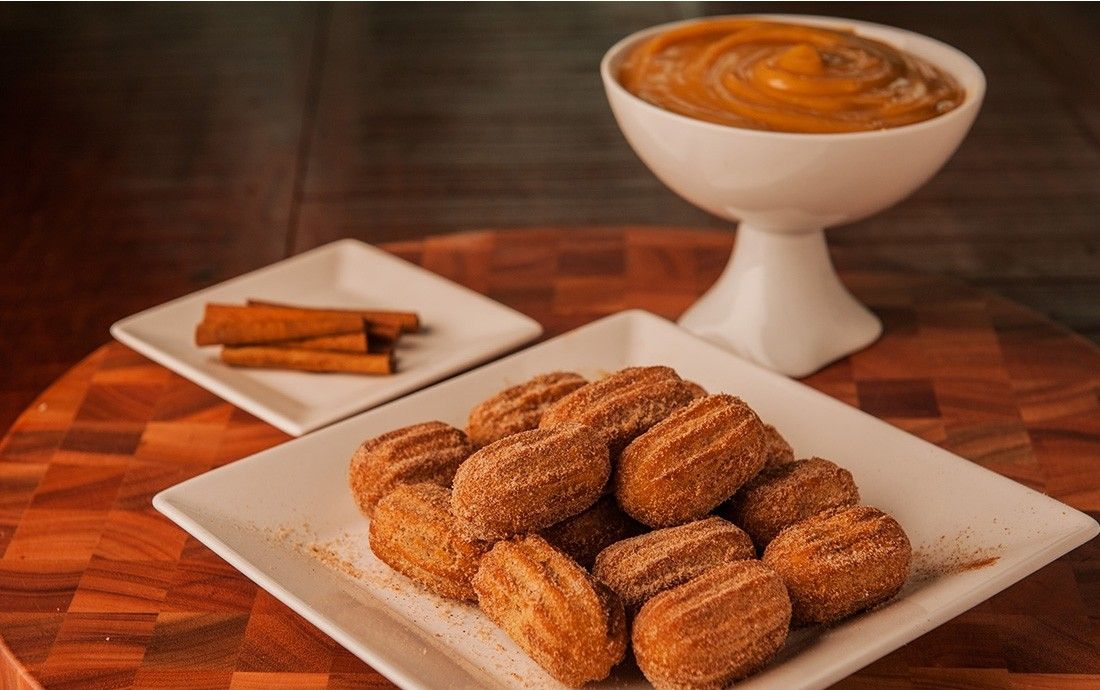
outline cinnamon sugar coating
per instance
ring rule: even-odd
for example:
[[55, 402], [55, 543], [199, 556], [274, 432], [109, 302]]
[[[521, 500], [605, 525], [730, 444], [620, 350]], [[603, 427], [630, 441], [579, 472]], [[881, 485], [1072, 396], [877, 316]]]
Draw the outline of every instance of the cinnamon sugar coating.
[[492, 621], [498, 625], [533, 659], [557, 680], [572, 686], [604, 679], [624, 657], [627, 643], [626, 621], [622, 604], [611, 591], [598, 582], [576, 563], [537, 535], [529, 535], [518, 539], [498, 542], [483, 559], [473, 582], [480, 607]]
[[567, 554], [587, 569], [591, 569], [598, 553], [610, 545], [646, 531], [645, 527], [621, 511], [612, 495], [605, 495], [588, 509], [548, 528], [542, 532], [542, 536], [552, 545]]
[[594, 576], [618, 594], [629, 611], [635, 611], [649, 599], [661, 592], [684, 583], [715, 567], [726, 563], [756, 558], [756, 552], [748, 535], [735, 525], [719, 517], [711, 517], [674, 527], [660, 529], [612, 544], [598, 554], [592, 571]]
[[819, 513], [782, 531], [767, 547], [762, 559], [781, 575], [790, 594], [795, 618], [799, 622], [822, 623], [835, 621], [888, 600], [900, 590], [908, 577], [912, 556], [910, 540], [895, 519], [880, 510], [866, 506], [856, 506]]
[[556, 402], [546, 410], [540, 423], [540, 428], [550, 428], [566, 422], [579, 422], [599, 430], [605, 438], [614, 456], [633, 439], [692, 399], [692, 390], [670, 367], [651, 366], [627, 368], [581, 387]]
[[686, 583], [657, 595], [644, 604], [634, 621], [632, 639], [637, 662], [647, 679], [659, 690], [719, 690], [761, 668], [786, 641], [791, 617], [791, 605], [782, 581], [772, 569], [757, 561], [740, 561], [719, 566]]
[[578, 374], [570, 372], [554, 372], [536, 376], [521, 384], [506, 389], [480, 403], [471, 410], [467, 427], [467, 433], [474, 447], [481, 447], [505, 437], [519, 432], [537, 428], [546, 408], [564, 396], [587, 384], [587, 380]]
[[768, 467], [790, 463], [796, 461], [792, 447], [773, 425], [769, 424], [764, 424], [765, 435], [766, 459], [765, 466]]
[[527, 431], [504, 438], [477, 451], [462, 464], [454, 477], [451, 509], [471, 536], [493, 540], [543, 529], [583, 511], [593, 505], [600, 496], [610, 474], [611, 466], [607, 445], [594, 429], [580, 424], [568, 423], [549, 428]]
[[442, 596], [460, 600], [477, 601], [471, 580], [477, 571], [480, 558], [490, 549], [490, 543], [469, 538], [458, 527], [450, 509], [450, 489], [431, 483], [400, 485], [378, 502], [369, 526], [369, 544], [372, 551], [379, 559], [395, 570]]
[[740, 399], [725, 393], [698, 399], [677, 411], [634, 440], [620, 455], [614, 479], [614, 491], [620, 506], [632, 517], [652, 527], [672, 526], [700, 519], [734, 494], [738, 488], [758, 472], [765, 463], [763, 425], [753, 410]]
[[859, 492], [850, 472], [825, 459], [817, 457], [792, 463], [767, 467], [745, 485], [719, 512], [747, 531], [761, 550], [785, 528], [825, 510], [855, 505], [859, 502]]
[[429, 481], [444, 486], [449, 486], [459, 465], [470, 455], [472, 449], [464, 432], [438, 420], [401, 428], [367, 440], [358, 448], [351, 459], [349, 469], [349, 483], [354, 498], [361, 512], [372, 517], [377, 502], [387, 493], [400, 484]]

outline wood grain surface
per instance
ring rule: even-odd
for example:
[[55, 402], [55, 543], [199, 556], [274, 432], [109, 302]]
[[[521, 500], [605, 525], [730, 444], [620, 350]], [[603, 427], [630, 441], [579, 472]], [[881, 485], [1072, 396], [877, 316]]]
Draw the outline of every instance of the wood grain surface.
[[618, 38], [651, 24], [706, 14], [768, 10], [846, 16], [902, 26], [953, 43], [973, 56], [988, 74], [989, 87], [982, 113], [957, 155], [931, 183], [894, 209], [831, 233], [834, 256], [841, 268], [935, 272], [994, 289], [1096, 340], [1100, 333], [1100, 24], [1089, 4], [696, 3], [484, 4], [71, 4], [53, 7], [7, 3], [0, 13], [0, 360], [9, 365], [0, 379], [0, 431], [47, 385], [91, 351], [116, 319], [335, 238], [349, 236], [375, 243], [469, 229], [634, 224], [715, 227], [717, 222], [666, 190], [635, 157], [613, 121], [595, 70], [600, 56]]
[[[0, 686], [63, 688], [385, 688], [388, 682], [156, 512], [149, 503], [155, 492], [207, 470], [287, 440], [286, 435], [115, 342], [98, 349], [38, 396], [0, 443], [0, 638], [4, 643]], [[1100, 348], [1018, 305], [952, 280], [919, 274], [845, 271], [845, 282], [885, 320], [886, 333], [876, 345], [813, 375], [805, 383], [965, 457], [1096, 516], [1100, 513]], [[389, 244], [390, 251], [532, 315], [553, 335], [621, 309], [639, 307], [674, 318], [718, 276], [732, 243], [728, 232], [690, 229], [597, 229], [478, 232]], [[1100, 545], [1094, 540], [1007, 590], [838, 684], [842, 688], [1100, 688]]]

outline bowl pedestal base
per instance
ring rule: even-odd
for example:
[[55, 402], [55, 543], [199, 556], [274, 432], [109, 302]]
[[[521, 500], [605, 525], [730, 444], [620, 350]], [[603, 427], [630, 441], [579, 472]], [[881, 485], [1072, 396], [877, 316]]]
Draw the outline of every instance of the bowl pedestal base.
[[805, 376], [846, 355], [864, 348], [874, 342], [882, 332], [882, 322], [851, 295], [838, 278], [829, 256], [824, 231], [820, 229], [797, 233], [765, 231], [742, 222], [739, 228], [735, 248], [723, 273], [707, 293], [681, 316], [678, 323], [688, 330], [759, 364], [792, 377]]

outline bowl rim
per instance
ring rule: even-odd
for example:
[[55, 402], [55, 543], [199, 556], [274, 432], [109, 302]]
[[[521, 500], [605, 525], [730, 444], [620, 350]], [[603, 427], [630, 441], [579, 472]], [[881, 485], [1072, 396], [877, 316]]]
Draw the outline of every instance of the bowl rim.
[[[987, 83], [984, 71], [969, 55], [947, 43], [920, 33], [884, 24], [833, 16], [785, 13], [746, 13], [711, 15], [657, 24], [631, 33], [613, 44], [605, 53], [600, 62], [600, 74], [607, 92], [614, 92], [646, 110], [714, 131], [735, 132], [744, 136], [766, 139], [802, 139], [820, 141], [837, 141], [847, 139], [869, 139], [903, 135], [946, 125], [962, 118], [974, 118], [984, 98]], [[963, 102], [951, 111], [923, 121], [884, 129], [849, 132], [790, 132], [756, 129], [712, 122], [695, 118], [657, 106], [628, 91], [611, 72], [611, 63], [631, 46], [646, 37], [672, 28], [726, 19], [761, 19], [810, 24], [833, 29], [840, 25], [850, 26], [857, 31], [861, 28], [881, 31], [901, 36], [908, 36], [927, 42], [961, 60], [966, 67], [972, 70], [976, 83], [975, 89], [966, 88]], [[961, 75], [932, 63], [961, 80]]]

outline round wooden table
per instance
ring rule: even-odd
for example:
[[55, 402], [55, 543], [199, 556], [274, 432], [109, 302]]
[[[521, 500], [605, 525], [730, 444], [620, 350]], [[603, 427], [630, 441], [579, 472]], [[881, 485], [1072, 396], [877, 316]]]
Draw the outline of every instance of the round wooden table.
[[[387, 681], [152, 509], [151, 495], [184, 479], [287, 440], [287, 436], [116, 342], [97, 349], [39, 396], [0, 441], [0, 687], [301, 688], [391, 688]], [[942, 277], [879, 272], [846, 272], [843, 279], [887, 324], [880, 342], [806, 379], [815, 388], [1095, 516], [1100, 515], [1100, 348], [1015, 304]], [[527, 313], [554, 335], [618, 310], [639, 307], [674, 318], [715, 279], [728, 257], [733, 235], [718, 231], [626, 228], [477, 232], [388, 245], [388, 250]], [[1005, 591], [838, 684], [847, 688], [1100, 688], [1100, 545], [1094, 540]]]

